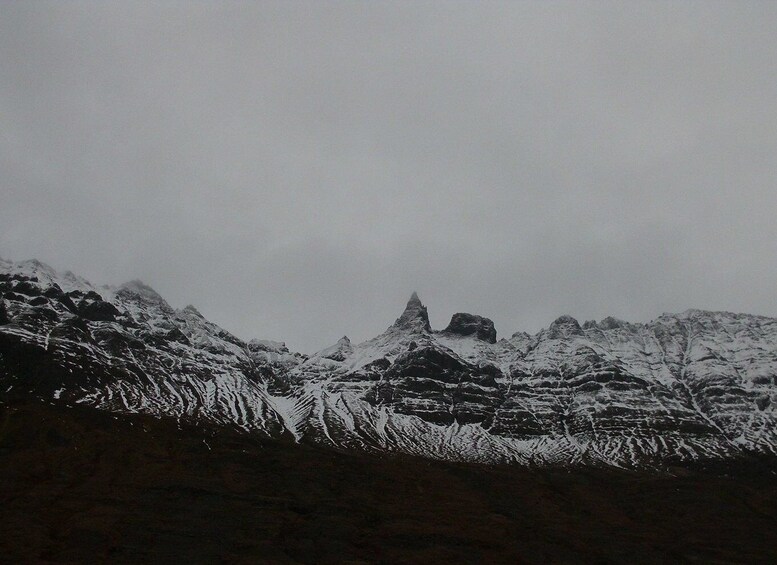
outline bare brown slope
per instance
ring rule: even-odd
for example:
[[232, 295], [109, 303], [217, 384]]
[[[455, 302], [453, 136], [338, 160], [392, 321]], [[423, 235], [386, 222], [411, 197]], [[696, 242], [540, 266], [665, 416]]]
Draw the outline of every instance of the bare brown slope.
[[777, 480], [770, 468], [756, 462], [747, 463], [748, 474], [728, 470], [689, 472], [680, 478], [591, 469], [533, 470], [522, 468], [491, 468], [416, 459], [338, 453], [314, 447], [264, 441], [227, 431], [180, 428], [176, 422], [140, 416], [118, 417], [87, 409], [28, 403], [0, 406], [0, 560], [10, 563], [30, 562], [353, 563], [680, 562], [777, 562]]

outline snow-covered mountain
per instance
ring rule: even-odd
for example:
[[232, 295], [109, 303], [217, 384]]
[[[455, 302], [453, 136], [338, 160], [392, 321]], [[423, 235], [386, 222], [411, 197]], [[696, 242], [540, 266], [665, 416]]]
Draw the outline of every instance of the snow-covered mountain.
[[282, 342], [260, 340], [244, 342], [207, 320], [192, 305], [178, 311], [139, 280], [116, 287], [97, 287], [71, 273], [59, 273], [38, 261], [0, 262], [0, 396], [35, 395], [120, 412], [139, 412], [237, 427], [247, 432], [362, 450], [405, 452], [429, 457], [492, 463], [553, 464], [599, 464], [629, 467], [652, 467], [697, 460], [777, 453], [777, 319], [741, 314], [690, 310], [680, 314], [666, 314], [647, 324], [633, 324], [612, 318], [582, 324], [565, 315], [534, 336], [520, 332], [499, 341], [491, 319], [457, 312], [441, 332], [431, 329], [426, 309], [414, 293], [400, 317], [379, 336], [357, 345], [346, 338], [311, 356], [290, 352]]

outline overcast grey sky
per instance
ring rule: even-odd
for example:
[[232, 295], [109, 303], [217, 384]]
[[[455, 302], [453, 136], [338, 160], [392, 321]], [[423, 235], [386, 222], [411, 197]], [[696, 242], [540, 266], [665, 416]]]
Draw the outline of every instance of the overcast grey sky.
[[102, 284], [141, 278], [178, 307], [192, 302], [207, 317], [240, 336], [285, 340], [291, 348], [313, 352], [346, 334], [357, 342], [379, 333], [398, 316], [414, 289], [428, 305], [433, 327], [444, 328], [453, 312], [468, 311], [493, 318], [502, 337], [519, 330], [536, 331], [564, 312], [583, 320], [611, 315], [639, 322], [692, 307], [777, 314], [777, 2], [767, 2], [375, 3], [0, 2], [0, 256], [16, 260], [34, 257]]

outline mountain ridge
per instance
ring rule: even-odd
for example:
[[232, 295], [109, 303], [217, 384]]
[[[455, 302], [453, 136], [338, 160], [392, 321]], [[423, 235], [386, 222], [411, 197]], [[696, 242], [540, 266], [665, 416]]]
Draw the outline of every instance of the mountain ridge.
[[336, 344], [310, 355], [290, 351], [282, 342], [240, 339], [204, 318], [193, 305], [175, 310], [157, 292], [138, 280], [115, 287], [97, 287], [70, 272], [61, 274], [39, 261], [0, 261], [0, 394], [31, 394], [118, 412], [143, 413], [237, 427], [247, 432], [360, 450], [400, 452], [442, 459], [534, 465], [585, 464], [635, 468], [663, 466], [679, 462], [731, 458], [743, 453], [777, 454], [777, 318], [691, 309], [679, 314], [664, 314], [648, 323], [630, 323], [612, 317], [582, 324], [565, 314], [532, 336], [522, 331], [498, 340], [491, 319], [459, 311], [444, 330], [432, 330], [426, 308], [414, 292], [399, 318], [380, 335], [354, 345], [345, 335]]

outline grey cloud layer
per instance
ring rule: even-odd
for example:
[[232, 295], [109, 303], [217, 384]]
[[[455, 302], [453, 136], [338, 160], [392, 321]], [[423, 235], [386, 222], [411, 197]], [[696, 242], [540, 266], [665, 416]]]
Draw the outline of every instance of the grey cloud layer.
[[494, 318], [500, 333], [538, 329], [563, 312], [584, 319], [613, 315], [638, 321], [694, 306], [776, 315], [777, 173], [777, 5], [766, 3], [459, 3], [395, 4], [349, 3], [28, 3], [0, 2], [0, 255], [14, 259], [35, 257], [105, 283], [141, 277], [178, 306], [191, 302], [237, 335], [285, 339], [291, 347], [309, 351], [328, 345], [346, 332], [356, 341], [376, 334], [395, 318], [413, 289], [429, 305], [433, 326], [442, 327], [454, 311], [471, 311]]

